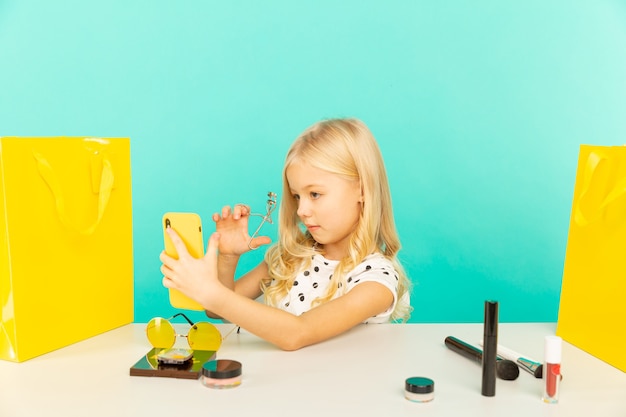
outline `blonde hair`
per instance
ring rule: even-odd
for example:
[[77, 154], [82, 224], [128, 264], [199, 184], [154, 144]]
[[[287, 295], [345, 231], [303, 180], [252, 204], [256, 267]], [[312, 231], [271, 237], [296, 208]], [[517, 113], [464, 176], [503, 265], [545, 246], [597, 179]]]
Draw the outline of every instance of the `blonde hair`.
[[313, 167], [360, 183], [363, 197], [362, 211], [356, 228], [350, 238], [348, 255], [340, 261], [333, 274], [329, 292], [312, 304], [317, 305], [332, 299], [337, 292], [346, 287], [346, 274], [363, 261], [366, 256], [379, 252], [391, 261], [399, 277], [397, 304], [391, 318], [395, 321], [408, 319], [411, 309], [407, 302], [410, 282], [397, 258], [397, 254], [401, 247], [395, 226], [388, 180], [381, 152], [371, 132], [364, 123], [356, 119], [332, 119], [319, 122], [308, 128], [295, 140], [287, 154], [283, 170], [283, 187], [278, 222], [279, 240], [265, 254], [271, 280], [262, 283], [266, 304], [275, 305], [286, 296], [300, 270], [310, 264], [313, 255], [319, 252], [316, 243], [310, 234], [302, 228], [297, 212], [298, 207], [296, 199], [292, 197], [286, 174], [287, 168], [293, 164], [304, 161]]

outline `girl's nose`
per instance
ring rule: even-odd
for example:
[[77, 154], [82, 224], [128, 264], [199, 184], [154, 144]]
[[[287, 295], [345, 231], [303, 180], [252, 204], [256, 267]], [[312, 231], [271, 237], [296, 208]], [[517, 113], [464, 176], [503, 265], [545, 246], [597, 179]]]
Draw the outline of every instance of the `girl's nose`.
[[298, 203], [297, 215], [301, 218], [308, 217], [310, 214], [310, 210], [308, 205], [306, 202], [306, 200], [300, 199]]

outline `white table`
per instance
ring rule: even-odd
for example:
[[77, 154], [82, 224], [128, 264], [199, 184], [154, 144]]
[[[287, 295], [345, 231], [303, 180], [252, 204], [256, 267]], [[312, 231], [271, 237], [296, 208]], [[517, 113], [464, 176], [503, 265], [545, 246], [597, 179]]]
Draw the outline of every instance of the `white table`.
[[[205, 388], [198, 380], [129, 376], [129, 368], [150, 349], [144, 333], [144, 325], [132, 324], [20, 364], [0, 361], [0, 417], [39, 416], [268, 416], [333, 416], [338, 415], [387, 417], [410, 416], [573, 416], [626, 417], [626, 374], [569, 344], [564, 342], [560, 403], [554, 406], [541, 402], [542, 382], [522, 370], [516, 381], [497, 380], [496, 397], [482, 397], [480, 365], [446, 348], [443, 340], [450, 335], [474, 345], [482, 338], [482, 324], [436, 324], [362, 325], [335, 339], [293, 352], [285, 352], [244, 331], [229, 336], [218, 353], [219, 358], [239, 360], [244, 365], [242, 386], [224, 391]], [[554, 333], [554, 323], [500, 324], [499, 343], [538, 360], [543, 358], [543, 336]], [[411, 376], [425, 376], [435, 380], [435, 400], [429, 403], [413, 403], [404, 399], [404, 380]], [[224, 334], [233, 326], [218, 325]], [[185, 326], [180, 324], [180, 331], [186, 332]]]

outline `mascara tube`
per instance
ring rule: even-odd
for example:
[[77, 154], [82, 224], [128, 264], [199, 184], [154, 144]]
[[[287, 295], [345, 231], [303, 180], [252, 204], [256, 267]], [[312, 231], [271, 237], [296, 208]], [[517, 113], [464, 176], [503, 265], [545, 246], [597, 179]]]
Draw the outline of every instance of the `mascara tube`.
[[491, 397], [495, 396], [496, 384], [497, 345], [498, 327], [498, 301], [485, 301], [484, 308], [484, 322], [483, 345], [482, 374], [482, 378], [481, 395]]

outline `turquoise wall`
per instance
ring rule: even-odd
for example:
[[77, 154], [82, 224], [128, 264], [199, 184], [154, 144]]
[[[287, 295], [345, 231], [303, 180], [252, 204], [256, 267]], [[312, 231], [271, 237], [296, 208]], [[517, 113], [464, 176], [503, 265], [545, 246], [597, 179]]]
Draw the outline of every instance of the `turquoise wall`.
[[[205, 219], [205, 233], [214, 229], [209, 215], [225, 204], [246, 202], [261, 211], [267, 190], [280, 190], [280, 170], [287, 147], [301, 130], [323, 117], [354, 116], [363, 119], [372, 129], [382, 148], [390, 177], [397, 225], [403, 242], [402, 260], [415, 283], [413, 322], [481, 322], [483, 300], [499, 299], [501, 321], [556, 321], [579, 144], [620, 144], [626, 142], [626, 2], [622, 1], [336, 1], [170, 1], [156, 0], [66, 1], [0, 0], [0, 135], [39, 136], [71, 135], [128, 136], [132, 141], [135, 283], [135, 320], [142, 323], [154, 316], [173, 313], [161, 281], [158, 256], [163, 246], [160, 219], [165, 211], [196, 211]], [[261, 259], [261, 250], [246, 256], [240, 268], [249, 268]], [[275, 238], [275, 225], [265, 229]]]

